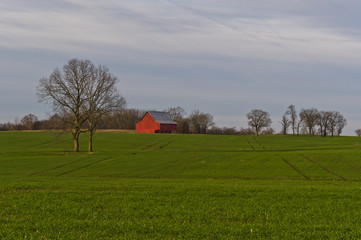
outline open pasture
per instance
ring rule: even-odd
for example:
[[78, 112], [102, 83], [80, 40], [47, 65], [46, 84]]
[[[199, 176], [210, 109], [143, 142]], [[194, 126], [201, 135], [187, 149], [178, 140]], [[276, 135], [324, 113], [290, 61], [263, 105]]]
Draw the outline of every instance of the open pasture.
[[243, 239], [253, 238], [294, 239], [361, 238], [361, 137], [342, 137], [326, 138], [302, 136], [258, 136], [172, 135], [160, 135], [104, 132], [95, 134], [94, 153], [86, 153], [86, 135], [81, 136], [81, 149], [85, 152], [73, 153], [71, 135], [54, 132], [1, 132], [0, 140], [0, 239], [134, 239]]

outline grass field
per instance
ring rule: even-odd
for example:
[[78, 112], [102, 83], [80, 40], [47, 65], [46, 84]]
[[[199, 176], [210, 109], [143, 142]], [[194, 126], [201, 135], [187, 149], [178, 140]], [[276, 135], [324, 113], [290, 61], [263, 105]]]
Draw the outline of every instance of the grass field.
[[322, 138], [318, 137], [268, 136], [161, 135], [108, 132], [102, 132], [95, 135], [94, 153], [86, 153], [86, 135], [82, 136], [81, 149], [85, 152], [73, 153], [71, 135], [54, 132], [0, 132], [0, 239], [251, 239], [361, 239], [361, 138], [353, 137]]

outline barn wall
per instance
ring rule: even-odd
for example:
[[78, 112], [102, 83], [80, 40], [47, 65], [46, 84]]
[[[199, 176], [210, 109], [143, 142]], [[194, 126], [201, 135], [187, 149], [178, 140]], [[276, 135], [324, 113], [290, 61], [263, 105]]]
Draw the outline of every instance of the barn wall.
[[176, 133], [177, 131], [177, 125], [175, 124], [160, 124], [160, 132], [163, 133]]
[[147, 113], [140, 122], [136, 123], [136, 132], [139, 133], [154, 133], [157, 131], [155, 130], [160, 130], [160, 124], [154, 121], [152, 117], [151, 117], [149, 113]]

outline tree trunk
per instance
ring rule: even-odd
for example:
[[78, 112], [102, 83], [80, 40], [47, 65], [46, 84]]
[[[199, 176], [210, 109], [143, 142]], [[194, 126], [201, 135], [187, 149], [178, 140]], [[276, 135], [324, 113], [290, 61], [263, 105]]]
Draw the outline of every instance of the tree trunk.
[[299, 134], [300, 124], [297, 124], [297, 136], [299, 136]]
[[92, 142], [93, 138], [93, 132], [91, 129], [89, 132], [89, 146], [88, 150], [89, 152], [93, 152]]
[[79, 152], [79, 138], [80, 132], [75, 132], [74, 134], [73, 132], [74, 147], [74, 152]]

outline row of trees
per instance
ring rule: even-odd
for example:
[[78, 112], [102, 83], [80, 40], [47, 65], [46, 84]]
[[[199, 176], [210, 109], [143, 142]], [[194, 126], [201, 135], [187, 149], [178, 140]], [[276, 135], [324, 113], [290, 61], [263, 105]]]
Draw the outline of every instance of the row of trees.
[[[317, 133], [324, 137], [329, 136], [340, 135], [343, 129], [347, 124], [346, 120], [340, 112], [336, 111], [320, 111], [314, 108], [306, 109], [302, 109], [298, 115], [294, 105], [290, 105], [287, 109], [280, 122], [282, 126], [282, 134], [287, 134], [289, 128], [291, 127], [292, 133], [293, 135], [307, 132], [310, 136], [314, 136]], [[254, 131], [257, 136], [262, 128], [266, 128], [270, 126], [272, 122], [269, 113], [264, 111], [260, 109], [255, 109], [246, 115], [249, 121], [248, 124]]]
[[324, 137], [328, 136], [341, 135], [344, 128], [347, 124], [347, 121], [341, 113], [337, 111], [320, 111], [314, 108], [306, 109], [302, 109], [297, 117], [297, 112], [294, 105], [290, 105], [287, 110], [283, 118], [289, 116], [289, 121], [283, 121], [282, 125], [285, 134], [287, 131], [287, 125], [291, 126], [293, 134], [295, 134], [295, 129], [299, 135], [300, 131], [300, 126], [304, 127], [303, 132], [307, 131], [309, 135], [313, 136], [317, 133]]
[[[219, 127], [215, 126], [212, 115], [208, 113], [203, 113], [198, 110], [194, 110], [188, 117], [184, 108], [178, 106], [169, 108], [165, 110], [168, 113], [172, 120], [178, 123], [178, 133], [215, 134], [222, 134], [233, 135], [238, 134], [243, 135], [274, 134], [275, 130], [270, 127], [272, 122], [269, 113], [259, 109], [253, 109], [247, 115], [249, 128], [242, 128], [238, 130], [235, 128]], [[281, 134], [287, 134], [290, 128], [293, 135], [306, 134], [312, 135], [319, 134], [324, 137], [329, 136], [340, 135], [343, 129], [347, 123], [345, 118], [338, 111], [319, 111], [315, 108], [305, 109], [301, 109], [300, 113], [298, 114], [294, 105], [290, 105], [280, 121], [282, 127]], [[69, 122], [57, 114], [51, 116], [46, 120], [39, 120], [34, 114], [28, 114], [19, 120], [17, 119], [14, 123], [0, 124], [0, 130], [38, 130], [61, 129], [65, 130], [73, 127]], [[97, 120], [97, 127], [101, 129], [135, 129], [135, 125], [142, 117], [146, 112], [145, 110], [129, 109], [123, 107], [105, 114]], [[87, 123], [83, 122], [80, 127], [82, 129], [87, 129]], [[357, 134], [361, 133], [361, 130], [355, 133]]]
[[[15, 121], [6, 123], [0, 124], [0, 131], [19, 130], [64, 130], [71, 129], [72, 125], [64, 122], [62, 117], [60, 117], [57, 113], [52, 115], [47, 119], [42, 120], [38, 120], [38, 117], [32, 114], [29, 114], [20, 119], [15, 119]], [[135, 129], [135, 123], [140, 120], [146, 111], [134, 109], [120, 108], [122, 109], [117, 110], [105, 115], [98, 120], [97, 127], [100, 129]], [[81, 125], [81, 129], [87, 129], [87, 121]]]
[[[204, 113], [198, 110], [194, 110], [189, 116], [186, 116], [186, 111], [180, 107], [172, 107], [165, 110], [168, 113], [172, 120], [178, 123], [178, 133], [192, 133], [203, 134], [207, 133], [222, 134], [237, 132], [234, 128], [216, 128], [213, 120], [213, 116], [208, 113]], [[61, 130], [72, 129], [74, 126], [72, 119], [76, 119], [70, 114], [66, 113], [62, 115], [56, 113], [45, 120], [38, 120], [38, 117], [32, 114], [25, 115], [21, 120], [16, 119], [14, 123], [0, 124], [0, 130], [6, 131], [9, 130]], [[135, 129], [136, 122], [139, 122], [146, 112], [145, 110], [129, 109], [123, 107], [104, 114], [95, 121], [97, 129]], [[78, 121], [79, 122], [78, 126], [82, 132], [82, 129], [88, 129], [88, 121]]]

